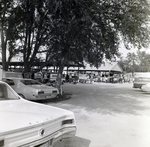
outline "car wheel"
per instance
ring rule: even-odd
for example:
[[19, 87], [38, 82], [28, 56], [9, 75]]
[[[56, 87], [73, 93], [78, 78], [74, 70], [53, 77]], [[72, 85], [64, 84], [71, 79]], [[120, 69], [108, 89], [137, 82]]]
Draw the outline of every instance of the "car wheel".
[[20, 96], [25, 99], [25, 96], [22, 94], [17, 94]]

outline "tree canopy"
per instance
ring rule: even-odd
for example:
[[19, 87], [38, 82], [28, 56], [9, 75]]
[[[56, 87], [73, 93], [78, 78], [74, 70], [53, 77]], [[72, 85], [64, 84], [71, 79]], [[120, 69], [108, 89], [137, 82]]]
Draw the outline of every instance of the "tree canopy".
[[150, 72], [150, 54], [145, 51], [137, 51], [136, 53], [132, 52], [133, 53], [128, 53], [126, 57], [124, 58], [126, 59], [121, 59], [119, 62], [122, 68], [125, 72]]
[[63, 1], [61, 0], [49, 2], [52, 7], [50, 12], [51, 16], [51, 22], [52, 26], [51, 30], [50, 48], [52, 48], [59, 54], [55, 55], [58, 57], [57, 62], [63, 58], [63, 62], [73, 61], [78, 63], [79, 62], [83, 62], [84, 60], [96, 66], [99, 66], [104, 58], [109, 60], [119, 55], [118, 48], [119, 43], [121, 39], [123, 40], [125, 45], [128, 50], [131, 44], [139, 48], [148, 46], [149, 40], [149, 33], [147, 24], [149, 13], [148, 3], [144, 0], [140, 1], [134, 1], [130, 0], [126, 1], [123, 0], [119, 1], [114, 0], [104, 1], [88, 1], [84, 0], [80, 1], [67, 0]]
[[1, 37], [0, 41], [1, 45], [0, 43], [0, 48], [2, 53], [2, 57], [3, 69], [6, 70], [7, 70], [7, 66], [6, 61], [7, 61], [6, 56], [6, 50], [8, 49], [10, 51], [11, 55], [12, 56], [16, 50], [15, 50], [14, 46], [15, 46], [14, 44], [15, 40], [14, 35], [15, 37], [14, 26], [15, 28], [14, 23], [14, 18], [13, 16], [15, 8], [13, 4], [13, 0], [1, 0], [0, 3], [0, 39]]
[[1, 40], [2, 58], [4, 66], [6, 62], [6, 50], [10, 50], [10, 55], [14, 55], [19, 52], [22, 55], [24, 63], [24, 68], [25, 72], [30, 71], [32, 67], [37, 60], [39, 54], [44, 53], [44, 57], [45, 65], [50, 62], [58, 66], [60, 75], [62, 73], [64, 66], [69, 66], [70, 63], [74, 63], [77, 65], [81, 64], [85, 61], [97, 67], [101, 64], [104, 59], [113, 59], [119, 55], [119, 43], [123, 41], [127, 49], [130, 49], [131, 45], [138, 48], [147, 47], [149, 43], [149, 30], [148, 25], [150, 13], [149, 6], [146, 0], [106, 0], [108, 1], [100, 0], [52, 0], [54, 1], [46, 0], [41, 1], [39, 0], [1, 0], [0, 5]]

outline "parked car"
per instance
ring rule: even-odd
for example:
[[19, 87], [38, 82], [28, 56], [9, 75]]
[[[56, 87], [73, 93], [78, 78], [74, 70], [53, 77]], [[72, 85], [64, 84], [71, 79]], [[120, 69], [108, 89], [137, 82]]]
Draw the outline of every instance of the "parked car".
[[133, 84], [133, 88], [141, 88], [142, 86], [147, 84], [150, 83], [150, 73], [148, 72], [144, 72], [142, 73], [135, 73], [134, 78]]
[[148, 83], [146, 84], [141, 86], [141, 90], [144, 92], [150, 92], [150, 83]]
[[133, 84], [133, 88], [140, 88], [144, 85], [148, 84], [150, 81], [150, 77], [135, 77], [134, 80]]
[[[54, 86], [55, 86], [58, 73], [49, 73], [49, 77], [50, 77], [48, 82], [46, 83]], [[62, 86], [65, 82], [65, 78], [62, 77], [61, 80], [61, 81]]]
[[62, 139], [70, 137], [74, 137], [76, 133], [76, 125], [75, 118], [73, 112], [66, 110], [46, 105], [29, 101], [24, 99], [15, 92], [7, 83], [0, 81], [0, 146], [3, 147], [52, 147], [55, 142]]
[[42, 100], [49, 99], [57, 97], [58, 93], [58, 89], [54, 87], [45, 85], [35, 80], [31, 79], [18, 78], [12, 77], [6, 77], [8, 78], [3, 78], [3, 82], [4, 81], [10, 85], [19, 95], [26, 99], [31, 100]]

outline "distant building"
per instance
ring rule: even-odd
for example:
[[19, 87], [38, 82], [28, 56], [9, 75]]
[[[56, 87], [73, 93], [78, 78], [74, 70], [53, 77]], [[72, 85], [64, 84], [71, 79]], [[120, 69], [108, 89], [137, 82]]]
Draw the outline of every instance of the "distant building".
[[93, 66], [90, 66], [90, 64], [86, 64], [85, 67], [68, 67], [70, 68], [65, 67], [64, 70], [64, 74], [66, 74], [70, 76], [77, 76], [78, 74], [79, 80], [79, 81], [85, 83], [89, 83], [87, 82], [91, 83], [91, 81], [106, 82], [123, 82], [123, 71], [119, 64], [117, 63], [119, 62], [106, 62], [105, 64], [101, 64], [101, 66], [97, 68]]
[[123, 71], [119, 64], [117, 63], [119, 62], [106, 62], [106, 63], [101, 65], [101, 66], [97, 68], [93, 66], [90, 66], [90, 64], [86, 64], [84, 69], [84, 67], [71, 67], [67, 69], [66, 67], [65, 69], [63, 70], [67, 72], [68, 69], [68, 72], [72, 72], [87, 73], [94, 73], [96, 74], [101, 73], [105, 74], [104, 73], [106, 74], [111, 73], [115, 74], [119, 74], [123, 73]]

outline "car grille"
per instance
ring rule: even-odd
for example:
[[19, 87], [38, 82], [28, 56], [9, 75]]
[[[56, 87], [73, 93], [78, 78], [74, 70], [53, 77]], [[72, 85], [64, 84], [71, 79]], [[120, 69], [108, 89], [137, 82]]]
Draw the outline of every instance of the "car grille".
[[44, 90], [43, 92], [42, 90], [37, 93], [39, 94], [44, 94]]

